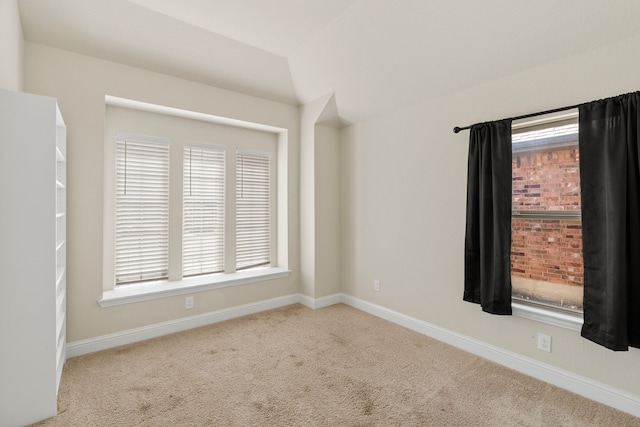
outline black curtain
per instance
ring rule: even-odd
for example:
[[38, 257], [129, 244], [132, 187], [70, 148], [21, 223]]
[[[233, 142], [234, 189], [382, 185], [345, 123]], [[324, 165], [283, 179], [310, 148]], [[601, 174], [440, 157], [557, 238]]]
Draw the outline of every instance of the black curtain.
[[579, 107], [579, 141], [583, 239], [584, 275], [584, 322], [581, 334], [588, 339], [613, 350], [628, 350], [629, 346], [640, 348], [640, 179], [639, 156], [640, 92], [629, 94], [585, 104]]
[[466, 233], [465, 238], [465, 275], [464, 300], [480, 304], [483, 311], [495, 314], [511, 314], [511, 284], [510, 267], [512, 192], [511, 139], [511, 119], [474, 125], [470, 129], [468, 165]]

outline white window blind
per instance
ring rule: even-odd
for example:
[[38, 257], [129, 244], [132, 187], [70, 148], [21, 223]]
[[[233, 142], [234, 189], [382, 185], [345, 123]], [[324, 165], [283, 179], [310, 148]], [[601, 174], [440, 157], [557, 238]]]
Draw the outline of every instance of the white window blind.
[[224, 149], [220, 147], [191, 144], [185, 144], [183, 158], [183, 276], [188, 276], [220, 272], [224, 271], [224, 209], [225, 169]]
[[117, 136], [116, 147], [116, 234], [115, 275], [116, 285], [156, 279], [168, 278], [168, 228], [169, 206], [169, 144], [167, 140]]
[[579, 130], [578, 126], [578, 122], [571, 124], [545, 128], [527, 132], [515, 133], [512, 136], [512, 143], [518, 143], [523, 141], [549, 138], [570, 135], [577, 135]]
[[270, 155], [266, 153], [260, 153], [238, 150], [236, 160], [236, 270], [270, 265], [271, 229], [270, 206]]

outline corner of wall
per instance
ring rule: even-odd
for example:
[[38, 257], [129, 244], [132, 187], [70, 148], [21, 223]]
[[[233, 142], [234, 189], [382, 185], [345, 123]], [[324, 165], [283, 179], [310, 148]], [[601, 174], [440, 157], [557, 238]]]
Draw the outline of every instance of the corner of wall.
[[334, 132], [323, 128], [339, 127], [340, 121], [334, 94], [330, 93], [301, 106], [300, 194], [300, 221], [301, 293], [313, 297], [317, 297], [338, 292], [340, 285], [339, 249], [340, 245], [339, 232], [339, 155], [338, 151], [339, 131]]
[[24, 57], [24, 42], [22, 26], [20, 18], [17, 0], [5, 0], [0, 3], [0, 62], [4, 64], [0, 69], [0, 89], [19, 91], [23, 91]]

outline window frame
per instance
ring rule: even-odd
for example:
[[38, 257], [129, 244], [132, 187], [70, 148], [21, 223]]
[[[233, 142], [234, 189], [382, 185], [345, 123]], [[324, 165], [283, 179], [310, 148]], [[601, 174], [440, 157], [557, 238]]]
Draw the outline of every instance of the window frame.
[[[105, 108], [113, 107], [182, 119], [187, 119], [251, 131], [259, 131], [272, 135], [271, 176], [271, 266], [237, 272], [234, 267], [235, 259], [228, 263], [225, 272], [182, 278], [182, 262], [180, 262], [180, 277], [172, 276], [170, 267], [169, 279], [115, 286], [113, 264], [114, 240], [111, 236], [115, 227], [114, 206], [114, 185], [110, 185], [115, 176], [115, 140], [113, 136], [120, 128], [133, 129], [144, 134], [145, 129], [136, 129], [134, 119], [124, 116], [121, 112], [115, 113], [115, 124], [110, 122], [108, 113], [105, 122], [105, 178], [103, 232], [103, 293], [98, 302], [101, 307], [105, 307], [136, 302], [257, 282], [266, 281], [287, 277], [290, 272], [288, 268], [289, 261], [288, 198], [289, 193], [288, 176], [289, 130], [279, 127], [172, 108], [109, 96], [105, 96]], [[179, 221], [182, 225], [182, 143], [192, 142], [192, 139], [184, 138], [175, 152], [176, 143], [172, 149], [170, 162], [180, 164], [179, 173], [172, 165], [171, 174], [181, 174], [179, 185], [171, 184], [171, 190], [174, 194], [171, 203], [176, 204], [176, 189], [179, 188], [180, 216]], [[225, 239], [231, 242], [225, 249], [225, 257], [235, 249], [235, 234], [227, 234]], [[235, 201], [235, 195], [226, 203], [225, 214], [229, 220], [229, 208], [233, 212]], [[232, 144], [226, 146], [227, 152], [235, 152], [236, 148], [252, 148], [251, 143], [245, 146]], [[228, 166], [227, 178], [235, 173], [235, 168]], [[225, 192], [228, 197], [232, 193], [227, 183]], [[226, 164], [235, 162], [235, 158], [226, 158]], [[171, 257], [182, 256], [180, 243], [180, 250]], [[116, 123], [134, 123], [124, 127]]]
[[[513, 315], [524, 318], [579, 332], [584, 321], [582, 312], [556, 307], [533, 301], [512, 297], [512, 305]], [[512, 125], [512, 135], [534, 130], [557, 126], [562, 123], [578, 122], [578, 113], [577, 109], [548, 115], [514, 121]], [[581, 220], [581, 210], [568, 211], [550, 210], [512, 210], [512, 219], [571, 220]], [[539, 142], [535, 144], [558, 148], [565, 146], [572, 146], [579, 142], [577, 132], [569, 135], [554, 136], [544, 139], [544, 143]], [[512, 153], [531, 151], [531, 144], [524, 143], [517, 147], [512, 147]]]

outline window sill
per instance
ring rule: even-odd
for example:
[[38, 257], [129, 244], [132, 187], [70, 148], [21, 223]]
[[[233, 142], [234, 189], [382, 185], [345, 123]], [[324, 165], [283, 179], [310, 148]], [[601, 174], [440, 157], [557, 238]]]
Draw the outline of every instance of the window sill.
[[512, 309], [513, 315], [537, 321], [571, 330], [580, 331], [583, 323], [583, 318], [579, 315], [574, 315], [558, 312], [524, 304], [512, 302]]
[[103, 296], [98, 302], [102, 308], [144, 301], [161, 298], [240, 285], [285, 277], [289, 275], [290, 271], [282, 268], [261, 268], [226, 274], [217, 274], [185, 278], [177, 281], [159, 281], [120, 286], [112, 290], [103, 291]]

